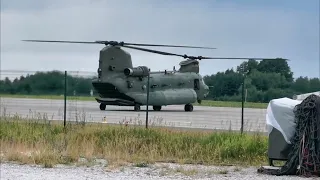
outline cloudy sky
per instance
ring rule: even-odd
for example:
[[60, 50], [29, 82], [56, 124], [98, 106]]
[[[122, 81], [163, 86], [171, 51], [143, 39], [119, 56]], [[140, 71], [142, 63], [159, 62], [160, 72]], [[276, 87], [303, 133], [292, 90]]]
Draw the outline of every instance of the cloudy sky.
[[[296, 77], [301, 76], [320, 77], [319, 50], [319, 0], [293, 0], [270, 0], [266, 1], [248, 0], [204, 0], [200, 1], [182, 0], [171, 1], [167, 0], [119, 0], [115, 1], [103, 0], [1, 0], [1, 70], [25, 70], [29, 71], [44, 70], [61, 70], [88, 71], [97, 72], [99, 51], [104, 46], [100, 45], [74, 44], [36, 43], [21, 42], [22, 39], [69, 40], [87, 41], [104, 40], [124, 41], [134, 43], [149, 43], [183, 45], [208, 46], [218, 48], [214, 50], [188, 49], [174, 48], [155, 48], [161, 50], [183, 54], [222, 57], [262, 57], [270, 58], [281, 57], [291, 59], [289, 63]], [[134, 50], [126, 49], [132, 56], [134, 66], [143, 65], [149, 66], [153, 71], [166, 69], [171, 70], [173, 66], [177, 66], [182, 58], [158, 55]], [[241, 60], [202, 60], [200, 70], [203, 75], [216, 73], [236, 66], [242, 62]]]

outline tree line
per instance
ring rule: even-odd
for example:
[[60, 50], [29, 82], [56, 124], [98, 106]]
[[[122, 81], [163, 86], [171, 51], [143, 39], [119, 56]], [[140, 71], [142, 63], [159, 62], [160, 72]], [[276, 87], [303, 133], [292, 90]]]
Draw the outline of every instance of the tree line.
[[[7, 77], [3, 80], [0, 81], [0, 94], [11, 94], [34, 95], [63, 95], [65, 90], [65, 76], [64, 72], [56, 71], [50, 71], [48, 72], [37, 72], [34, 74], [23, 76], [16, 78], [12, 81]], [[93, 78], [79, 77], [72, 76], [67, 74], [67, 95], [88, 96], [90, 95], [90, 91], [93, 90], [94, 94], [96, 95], [92, 86], [91, 82]]]
[[[204, 76], [204, 81], [210, 88], [210, 92], [208, 98], [206, 99], [224, 101], [241, 101], [242, 97], [242, 85], [244, 81], [245, 93], [246, 102], [268, 102], [272, 99], [276, 98], [287, 97], [291, 98], [296, 94], [300, 94], [318, 91], [320, 90], [320, 82], [319, 78], [299, 77], [295, 79], [293, 78], [293, 74], [286, 60], [279, 59], [277, 60], [264, 60], [260, 61], [250, 60], [242, 63], [234, 69], [228, 69], [223, 72], [219, 72], [215, 74]], [[32, 75], [22, 76], [16, 78], [12, 81], [7, 78], [0, 80], [0, 94], [16, 94], [39, 95], [64, 95], [64, 73], [57, 71], [51, 71], [49, 72], [38, 72]], [[93, 95], [97, 95], [92, 86], [91, 82], [94, 77], [90, 78], [80, 77], [76, 77], [69, 75], [67, 77], [67, 95], [77, 95], [86, 96], [90, 95], [90, 91], [93, 90]]]
[[252, 60], [246, 61], [242, 63], [235, 69], [228, 69], [224, 72], [219, 72], [209, 76], [205, 76], [204, 80], [210, 87], [210, 93], [208, 98], [213, 100], [228, 101], [242, 101], [242, 85], [244, 81], [246, 102], [268, 102], [272, 99], [285, 97], [292, 98], [294, 95], [320, 91], [320, 82], [319, 78], [310, 78], [301, 76], [295, 79], [293, 77], [293, 73], [286, 60], [280, 58], [276, 60], [264, 60], [260, 61]]

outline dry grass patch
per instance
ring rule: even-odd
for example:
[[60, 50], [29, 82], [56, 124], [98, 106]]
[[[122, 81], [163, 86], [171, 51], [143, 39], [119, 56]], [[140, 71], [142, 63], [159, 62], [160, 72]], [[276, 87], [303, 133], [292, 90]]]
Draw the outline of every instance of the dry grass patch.
[[142, 127], [126, 126], [111, 126], [99, 124], [85, 124], [87, 125], [68, 124], [65, 130], [62, 124], [53, 123], [49, 121], [42, 122], [27, 120], [22, 121], [14, 120], [0, 120], [0, 133], [1, 151], [5, 160], [16, 161], [27, 163], [42, 164], [49, 168], [57, 164], [64, 164], [77, 163], [80, 157], [90, 160], [95, 159], [106, 159], [109, 165], [113, 163], [122, 162], [127, 162], [134, 163], [138, 166], [145, 166], [148, 164], [156, 162], [177, 162], [195, 164], [241, 164], [254, 165], [267, 162], [267, 137], [257, 134], [243, 134], [227, 132], [190, 132], [174, 130], [170, 130], [162, 128], [152, 128], [146, 129]]

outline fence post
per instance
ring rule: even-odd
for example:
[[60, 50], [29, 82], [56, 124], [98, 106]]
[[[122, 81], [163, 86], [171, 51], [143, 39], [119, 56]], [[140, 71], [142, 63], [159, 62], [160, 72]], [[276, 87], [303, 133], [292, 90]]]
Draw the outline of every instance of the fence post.
[[149, 99], [149, 88], [150, 84], [149, 86], [150, 76], [150, 68], [149, 71], [147, 82], [147, 96], [146, 111], [146, 128], [148, 128], [148, 113]]
[[241, 135], [243, 132], [244, 126], [243, 128], [244, 124], [244, 95], [245, 87], [244, 89], [245, 83], [245, 76], [243, 72], [242, 90], [242, 105], [241, 120]]
[[65, 82], [64, 87], [64, 128], [66, 125], [66, 104], [67, 90], [67, 71], [65, 71], [64, 84]]

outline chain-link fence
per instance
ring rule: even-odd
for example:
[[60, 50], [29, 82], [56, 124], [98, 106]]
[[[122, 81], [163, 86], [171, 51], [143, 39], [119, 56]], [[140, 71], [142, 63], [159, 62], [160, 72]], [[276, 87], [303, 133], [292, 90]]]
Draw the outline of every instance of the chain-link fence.
[[[55, 71], [45, 72], [2, 70], [0, 75], [1, 79], [0, 85], [1, 107], [1, 118], [5, 117], [14, 116], [23, 118], [34, 119], [65, 120], [68, 122], [74, 121], [79, 122], [93, 122], [119, 124], [134, 124], [145, 125], [146, 121], [146, 107], [142, 106], [140, 111], [134, 111], [134, 108], [129, 106], [107, 106], [105, 111], [99, 110], [99, 104], [95, 99], [98, 95], [90, 82], [97, 77], [97, 73], [93, 72], [72, 71], [64, 72]], [[152, 107], [148, 107], [148, 126], [166, 126], [182, 128], [197, 128], [211, 130], [232, 130], [241, 131], [242, 111], [241, 107], [227, 107], [228, 103], [223, 107], [206, 106], [208, 102], [201, 104], [194, 104], [194, 108], [193, 112], [184, 112], [184, 105], [172, 105], [162, 107], [161, 111], [153, 111]], [[266, 131], [265, 126], [266, 108], [244, 108], [243, 119], [243, 123], [244, 131], [253, 131], [257, 132]], [[66, 94], [66, 102], [64, 99]]]

